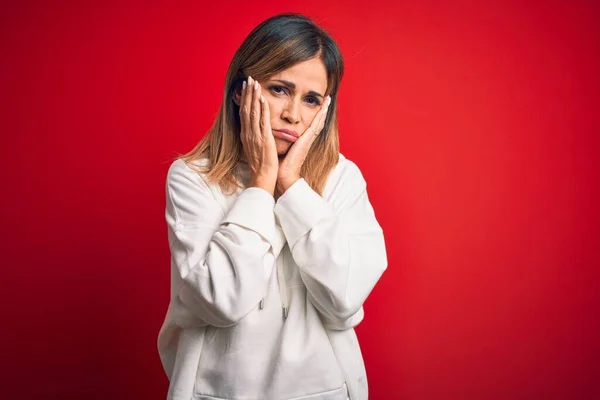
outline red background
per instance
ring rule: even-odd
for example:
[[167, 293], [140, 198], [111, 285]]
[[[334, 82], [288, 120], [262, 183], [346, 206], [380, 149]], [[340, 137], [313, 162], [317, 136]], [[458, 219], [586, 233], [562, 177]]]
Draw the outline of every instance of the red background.
[[599, 127], [600, 15], [594, 2], [459, 2], [389, 2], [304, 1], [292, 7], [283, 2], [164, 3], [152, 2], [23, 2], [3, 3], [0, 18], [2, 238], [2, 398], [165, 399], [167, 384], [156, 351], [156, 339], [168, 302], [169, 257], [164, 212], [164, 176], [175, 152], [186, 152], [202, 137], [218, 110], [226, 68], [237, 47], [254, 26], [271, 15], [285, 11], [300, 11], [314, 18], [337, 39], [347, 62], [339, 103], [342, 152], [360, 166], [368, 182], [371, 199], [386, 236], [390, 265], [365, 305], [366, 318], [357, 329], [367, 368], [371, 399], [590, 399], [600, 395], [599, 372]]

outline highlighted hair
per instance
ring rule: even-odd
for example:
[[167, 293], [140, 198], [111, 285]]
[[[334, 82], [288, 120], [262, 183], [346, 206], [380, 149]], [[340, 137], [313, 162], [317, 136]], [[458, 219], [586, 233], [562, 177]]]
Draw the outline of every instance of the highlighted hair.
[[[302, 15], [293, 13], [285, 13], [270, 18], [264, 21], [251, 32], [236, 52], [229, 66], [226, 77], [223, 102], [213, 124], [203, 138], [190, 152], [178, 156], [199, 173], [203, 173], [208, 182], [218, 184], [225, 193], [235, 192], [239, 186], [235, 178], [235, 170], [243, 155], [243, 148], [240, 136], [241, 125], [238, 106], [233, 100], [234, 92], [240, 88], [244, 80], [249, 76], [261, 81], [298, 63], [318, 57], [324, 64], [327, 74], [327, 95], [331, 95], [331, 102], [323, 130], [314, 141], [301, 169], [301, 175], [316, 192], [322, 195], [328, 175], [338, 162], [339, 156], [339, 143], [337, 117], [337, 96], [344, 68], [342, 55], [337, 45], [329, 35], [308, 18]], [[208, 161], [207, 166], [199, 167], [188, 163], [206, 157]]]

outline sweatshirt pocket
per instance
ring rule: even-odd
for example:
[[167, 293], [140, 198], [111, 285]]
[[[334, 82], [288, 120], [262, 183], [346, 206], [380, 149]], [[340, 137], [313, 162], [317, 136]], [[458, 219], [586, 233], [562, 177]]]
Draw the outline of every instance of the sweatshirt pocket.
[[209, 395], [195, 394], [194, 394], [193, 399], [194, 400], [227, 400], [226, 398], [210, 396]]
[[[345, 382], [340, 388], [335, 389], [303, 396], [284, 399], [287, 400], [348, 400], [349, 398], [347, 387]], [[229, 400], [225, 398], [195, 393], [193, 399], [196, 400]], [[267, 398], [260, 397], [261, 400], [285, 400], [280, 397], [276, 396], [265, 397]]]
[[294, 397], [287, 400], [347, 400], [349, 396], [346, 384], [345, 382], [340, 388], [335, 389], [313, 394], [298, 397]]

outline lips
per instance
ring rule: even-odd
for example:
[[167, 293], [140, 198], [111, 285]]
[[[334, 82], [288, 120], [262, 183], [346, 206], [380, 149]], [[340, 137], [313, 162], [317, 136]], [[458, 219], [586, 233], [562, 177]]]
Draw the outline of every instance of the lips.
[[299, 137], [299, 134], [296, 132], [291, 130], [283, 129], [274, 129], [277, 131], [293, 136], [297, 138]]
[[299, 136], [297, 132], [285, 129], [274, 129], [273, 132], [274, 136], [291, 142], [295, 142], [298, 138]]

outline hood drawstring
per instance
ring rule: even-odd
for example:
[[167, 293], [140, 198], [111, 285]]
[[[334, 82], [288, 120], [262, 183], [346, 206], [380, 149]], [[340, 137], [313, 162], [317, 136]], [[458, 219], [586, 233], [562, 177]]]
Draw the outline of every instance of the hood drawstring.
[[277, 266], [277, 274], [279, 289], [283, 311], [283, 316], [284, 320], [287, 319], [289, 307], [289, 302], [287, 290], [287, 285], [285, 280], [285, 276], [283, 266], [283, 262], [279, 261], [278, 257]]
[[[284, 320], [287, 319], [289, 311], [289, 303], [290, 301], [287, 289], [287, 285], [285, 277], [284, 269], [285, 263], [284, 257], [286, 257], [285, 248], [281, 248], [281, 249], [276, 256], [276, 266], [278, 285], [281, 302], [283, 318]], [[264, 309], [264, 302], [266, 295], [266, 293], [261, 300], [259, 304], [259, 310]], [[285, 239], [282, 233], [281, 234], [284, 241]]]
[[[278, 285], [281, 301], [283, 317], [284, 320], [287, 319], [289, 311], [289, 298], [287, 290], [287, 285], [285, 280], [284, 265], [283, 261], [278, 257], [276, 261], [276, 265]], [[265, 298], [264, 295], [259, 304], [259, 308], [260, 310], [264, 309], [264, 300]]]

